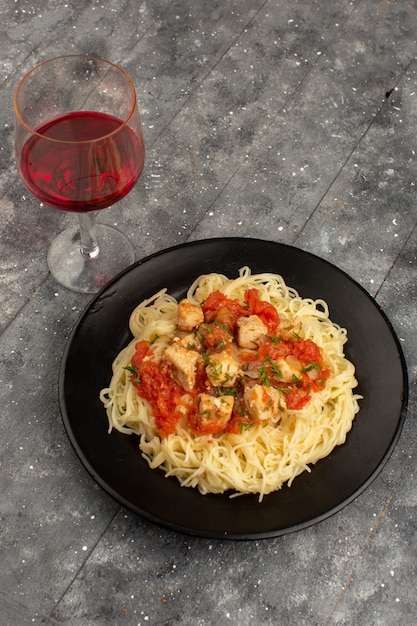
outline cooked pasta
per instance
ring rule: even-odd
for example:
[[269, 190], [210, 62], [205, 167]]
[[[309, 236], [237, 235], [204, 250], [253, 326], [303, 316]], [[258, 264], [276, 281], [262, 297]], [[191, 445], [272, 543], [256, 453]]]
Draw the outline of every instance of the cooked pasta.
[[[216, 273], [199, 276], [190, 287], [185, 300], [179, 303], [163, 289], [137, 306], [131, 315], [129, 324], [133, 339], [115, 358], [110, 385], [101, 391], [100, 398], [107, 411], [109, 430], [138, 435], [140, 451], [152, 469], [160, 468], [168, 476], [175, 476], [182, 486], [196, 488], [202, 493], [258, 494], [259, 501], [286, 483], [290, 486], [293, 480], [345, 441], [359, 408], [354, 365], [343, 356], [348, 331], [331, 322], [326, 301], [303, 298], [286, 284], [281, 276], [269, 273], [253, 274], [248, 267], [242, 267], [234, 280]], [[205, 317], [189, 324], [190, 318], [194, 314]], [[172, 380], [172, 389], [166, 378], [159, 379], [161, 371]], [[171, 409], [164, 406], [169, 398]], [[178, 358], [186, 357], [184, 366]]]

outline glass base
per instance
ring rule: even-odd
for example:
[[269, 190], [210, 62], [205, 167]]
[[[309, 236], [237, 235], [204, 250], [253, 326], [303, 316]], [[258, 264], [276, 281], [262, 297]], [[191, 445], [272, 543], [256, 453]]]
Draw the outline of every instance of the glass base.
[[74, 291], [84, 293], [96, 293], [112, 278], [135, 261], [134, 249], [124, 234], [115, 228], [102, 224], [96, 224], [96, 233], [99, 246], [99, 253], [95, 256], [84, 256], [81, 251], [79, 226], [69, 227], [56, 237], [49, 249], [47, 259], [50, 271], [54, 278], [63, 286]]

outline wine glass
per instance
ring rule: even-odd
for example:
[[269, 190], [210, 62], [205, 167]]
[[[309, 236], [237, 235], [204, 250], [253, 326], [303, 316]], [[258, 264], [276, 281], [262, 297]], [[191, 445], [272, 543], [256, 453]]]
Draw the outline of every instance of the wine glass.
[[27, 188], [42, 202], [57, 209], [78, 214], [78, 225], [66, 229], [51, 243], [47, 258], [50, 272], [60, 284], [75, 291], [89, 293], [97, 292], [109, 279], [134, 261], [134, 250], [127, 238], [117, 228], [96, 223], [97, 212], [112, 205], [128, 194], [139, 179], [144, 165], [145, 149], [134, 84], [126, 73], [111, 62], [90, 55], [68, 55], [44, 61], [26, 73], [20, 81], [14, 94], [16, 160], [20, 175]]

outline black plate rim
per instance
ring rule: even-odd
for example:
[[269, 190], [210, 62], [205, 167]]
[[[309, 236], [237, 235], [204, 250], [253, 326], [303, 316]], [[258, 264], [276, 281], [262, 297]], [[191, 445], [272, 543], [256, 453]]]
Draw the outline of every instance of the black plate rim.
[[[73, 449], [84, 467], [97, 484], [121, 505], [153, 523], [171, 530], [189, 535], [214, 539], [249, 540], [271, 538], [299, 531], [321, 522], [337, 513], [359, 497], [379, 475], [391, 456], [400, 437], [407, 412], [409, 391], [407, 367], [402, 347], [390, 320], [382, 308], [366, 289], [346, 272], [329, 261], [311, 252], [295, 246], [270, 240], [246, 237], [215, 237], [178, 244], [145, 256], [126, 268], [106, 284], [87, 304], [67, 339], [61, 361], [59, 373], [59, 401], [64, 427]], [[242, 242], [249, 242], [255, 245], [273, 245], [284, 250], [296, 250], [306, 256], [316, 260], [335, 271], [362, 292], [377, 311], [386, 325], [396, 346], [401, 367], [403, 384], [401, 409], [398, 418], [397, 427], [385, 453], [367, 479], [360, 484], [354, 492], [321, 514], [309, 520], [294, 524], [287, 528], [257, 532], [238, 532], [228, 531], [222, 532], [199, 528], [166, 519], [162, 519], [135, 505], [107, 483], [81, 449], [72, 427], [66, 404], [65, 393], [66, 363], [74, 340], [80, 327], [88, 316], [94, 304], [125, 277], [139, 267], [166, 254], [207, 244], [222, 246]]]

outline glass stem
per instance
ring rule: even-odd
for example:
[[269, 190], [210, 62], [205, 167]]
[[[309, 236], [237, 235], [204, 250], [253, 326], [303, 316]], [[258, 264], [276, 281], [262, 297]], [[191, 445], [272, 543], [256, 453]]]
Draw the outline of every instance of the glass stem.
[[88, 212], [86, 213], [79, 213], [79, 226], [80, 234], [81, 254], [86, 258], [95, 259], [99, 253], [99, 248], [96, 236], [96, 212]]

